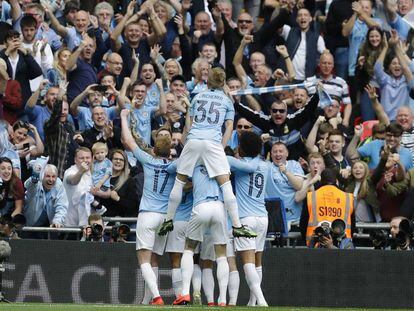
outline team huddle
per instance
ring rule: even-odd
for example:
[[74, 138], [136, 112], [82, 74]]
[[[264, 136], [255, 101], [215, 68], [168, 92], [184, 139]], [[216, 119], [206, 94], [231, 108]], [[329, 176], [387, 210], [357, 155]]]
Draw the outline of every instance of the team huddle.
[[[234, 110], [233, 103], [223, 88], [225, 84], [225, 72], [219, 68], [210, 69], [208, 81], [209, 89], [196, 95], [193, 100], [186, 121], [186, 143], [179, 159], [175, 161], [169, 161], [170, 145], [170, 138], [165, 136], [156, 137], [153, 150], [149, 152], [142, 150], [135, 141], [128, 125], [129, 110], [125, 109], [121, 113], [122, 141], [126, 147], [142, 165], [144, 170], [144, 188], [137, 221], [136, 242], [137, 256], [145, 283], [145, 293], [143, 304], [164, 305], [157, 286], [158, 258], [165, 252], [170, 254], [172, 269], [172, 281], [176, 299], [173, 304], [182, 306], [191, 302], [190, 286], [193, 282], [193, 303], [201, 303], [200, 294], [201, 282], [209, 305], [215, 305], [214, 294], [214, 279], [212, 273], [213, 261], [217, 264], [217, 277], [219, 288], [219, 296], [217, 302], [218, 306], [236, 305], [239, 281], [235, 258], [236, 253], [241, 256], [245, 277], [251, 293], [249, 305], [268, 306], [260, 287], [262, 276], [261, 257], [264, 247], [268, 221], [265, 200], [266, 181], [274, 165], [261, 159], [262, 142], [260, 136], [252, 132], [246, 132], [242, 134], [238, 151], [239, 158], [226, 157], [224, 150], [233, 128]], [[199, 257], [204, 268], [202, 282], [198, 262], [193, 259]], [[234, 174], [236, 198], [233, 192], [230, 176], [230, 172]], [[225, 300], [229, 289], [229, 303]], [[223, 124], [225, 129], [222, 135]]]

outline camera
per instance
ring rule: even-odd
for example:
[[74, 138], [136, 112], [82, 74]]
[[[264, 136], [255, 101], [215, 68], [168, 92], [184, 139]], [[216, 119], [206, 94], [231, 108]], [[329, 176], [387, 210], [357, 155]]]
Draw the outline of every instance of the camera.
[[91, 231], [91, 233], [87, 236], [86, 237], [86, 241], [99, 241], [102, 239], [103, 233], [103, 226], [97, 223], [93, 223], [93, 224], [87, 227], [86, 228], [87, 231], [89, 227]]
[[322, 237], [330, 237], [331, 233], [331, 229], [328, 223], [323, 223], [322, 225], [315, 228], [314, 233], [314, 241], [317, 242], [321, 242]]
[[369, 237], [374, 247], [374, 249], [385, 249], [389, 244], [389, 234], [384, 230], [373, 230], [369, 232]]
[[111, 241], [114, 242], [125, 242], [130, 232], [130, 228], [128, 225], [124, 224], [120, 224], [112, 227], [111, 237]]

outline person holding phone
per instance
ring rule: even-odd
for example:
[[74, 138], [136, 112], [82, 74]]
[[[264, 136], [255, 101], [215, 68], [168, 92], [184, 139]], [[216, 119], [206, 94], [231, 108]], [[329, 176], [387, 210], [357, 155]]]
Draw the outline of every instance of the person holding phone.
[[44, 150], [44, 146], [41, 138], [35, 126], [29, 123], [22, 121], [18, 121], [13, 124], [12, 142], [20, 158], [21, 166], [21, 176], [22, 180], [26, 180], [30, 175], [29, 169], [27, 164], [32, 157], [36, 157], [42, 155]]

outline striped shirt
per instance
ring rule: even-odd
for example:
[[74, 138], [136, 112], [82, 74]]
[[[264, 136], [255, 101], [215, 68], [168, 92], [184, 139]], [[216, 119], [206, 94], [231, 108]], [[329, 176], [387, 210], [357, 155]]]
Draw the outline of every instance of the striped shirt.
[[410, 128], [412, 129], [408, 131], [403, 131], [403, 132], [402, 136], [400, 145], [406, 148], [411, 151], [413, 163], [414, 165], [414, 128]]
[[331, 96], [336, 96], [340, 98], [341, 98], [341, 102], [344, 104], [351, 104], [351, 100], [349, 94], [349, 89], [348, 85], [346, 81], [340, 77], [339, 77], [332, 75], [330, 79], [325, 80], [321, 77], [317, 77], [318, 82], [320, 80], [323, 85], [324, 90]]

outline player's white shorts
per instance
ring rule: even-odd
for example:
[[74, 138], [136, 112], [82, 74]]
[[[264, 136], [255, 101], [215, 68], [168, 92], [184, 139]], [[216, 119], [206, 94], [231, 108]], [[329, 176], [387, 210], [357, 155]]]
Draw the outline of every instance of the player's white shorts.
[[222, 175], [230, 174], [230, 168], [222, 145], [211, 141], [206, 140], [190, 139], [186, 143], [178, 161], [177, 173], [191, 177], [193, 174], [194, 169], [197, 164], [204, 164], [207, 170], [209, 177], [211, 178]]
[[159, 255], [163, 255], [165, 247], [167, 237], [158, 235], [157, 231], [163, 222], [165, 218], [165, 214], [153, 212], [140, 212], [138, 215], [136, 233], [136, 250], [145, 249], [150, 250], [154, 253]]
[[188, 223], [187, 221], [174, 221], [174, 230], [168, 233], [168, 234], [165, 251], [167, 253], [183, 253], [185, 246], [185, 236]]
[[242, 237], [238, 238], [234, 238], [234, 242], [236, 251], [256, 250], [254, 252], [262, 252], [264, 248], [268, 225], [268, 217], [260, 217], [246, 217], [241, 219], [241, 223], [248, 226], [252, 230], [257, 233], [257, 238], [246, 238]]
[[231, 229], [228, 233], [228, 239], [226, 247], [226, 257], [234, 257], [236, 256], [236, 252], [234, 242], [234, 238], [232, 234], [232, 230]]
[[226, 244], [228, 239], [226, 226], [227, 222], [226, 214], [223, 203], [220, 201], [211, 201], [207, 202], [204, 202], [198, 205], [193, 208], [189, 222], [187, 228], [186, 237], [193, 240], [197, 241], [202, 242], [205, 234], [209, 229], [211, 235], [213, 245], [222, 244]]
[[200, 249], [200, 259], [204, 260], [208, 260], [215, 261], [216, 258], [215, 253], [214, 244], [213, 242], [211, 233], [209, 233], [205, 235], [204, 236], [203, 242], [201, 242]]

